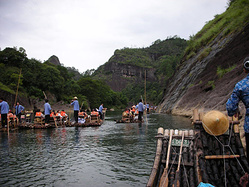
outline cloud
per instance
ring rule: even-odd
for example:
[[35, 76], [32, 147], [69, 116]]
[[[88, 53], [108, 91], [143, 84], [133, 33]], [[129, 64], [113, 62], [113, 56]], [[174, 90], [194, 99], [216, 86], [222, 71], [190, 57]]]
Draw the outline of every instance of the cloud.
[[25, 48], [29, 58], [35, 58], [42, 61], [47, 60], [51, 55], [56, 55], [65, 66], [73, 66], [81, 72], [94, 68], [94, 69], [108, 61], [116, 49], [127, 47], [148, 47], [157, 39], [163, 40], [170, 36], [178, 35], [180, 37], [188, 39], [190, 35], [196, 34], [204, 25], [208, 21], [213, 19], [214, 15], [224, 12], [227, 4], [226, 0], [155, 0], [44, 0], [40, 1], [32, 0], [0, 0], [0, 24], [3, 26], [0, 31], [0, 42], [1, 48], [17, 46]]

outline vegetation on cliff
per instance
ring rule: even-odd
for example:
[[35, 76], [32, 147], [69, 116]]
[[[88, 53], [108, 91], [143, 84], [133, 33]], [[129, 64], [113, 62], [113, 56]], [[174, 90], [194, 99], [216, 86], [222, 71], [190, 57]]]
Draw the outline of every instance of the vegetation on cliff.
[[[188, 42], [188, 46], [185, 51], [185, 55], [187, 59], [188, 59], [196, 55], [197, 51], [204, 47], [214, 40], [218, 35], [222, 35], [221, 36], [220, 40], [230, 34], [240, 32], [245, 26], [248, 22], [249, 18], [249, 13], [248, 9], [249, 5], [249, 1], [247, 0], [231, 0], [229, 4], [229, 6], [225, 12], [219, 15], [215, 15], [215, 18], [206, 23], [205, 25], [196, 35], [192, 36]], [[204, 57], [208, 55], [208, 53], [204, 56]]]
[[74, 96], [78, 97], [81, 104], [86, 108], [93, 108], [98, 107], [102, 102], [107, 107], [127, 105], [127, 99], [123, 97], [121, 93], [117, 93], [113, 91], [101, 80], [93, 80], [87, 76], [82, 75], [73, 68], [67, 68], [61, 65], [57, 62], [58, 65], [52, 64], [49, 60], [42, 63], [35, 59], [28, 59], [24, 48], [18, 48], [20, 49], [15, 48], [6, 48], [2, 51], [0, 51], [0, 89], [11, 94], [15, 94], [17, 88], [19, 76], [20, 74], [19, 94], [29, 98], [36, 98], [43, 99], [44, 97], [43, 91], [48, 92], [55, 96], [57, 101], [63, 100], [69, 103]]
[[230, 0], [228, 9], [223, 13], [215, 16], [213, 20], [207, 22], [201, 30], [195, 35], [191, 37], [180, 64], [175, 73], [169, 80], [164, 93], [164, 97], [158, 108], [160, 112], [165, 112], [186, 115], [191, 115], [193, 107], [205, 110], [215, 109], [225, 111], [226, 101], [230, 96], [235, 84], [247, 75], [243, 73], [242, 62], [245, 57], [249, 55], [248, 50], [249, 52], [249, 0]]
[[[94, 79], [98, 79], [105, 80], [115, 91], [115, 86], [112, 86], [112, 82], [117, 81], [118, 78], [121, 85], [122, 82], [128, 82], [125, 87], [121, 92], [128, 98], [129, 102], [134, 103], [138, 102], [138, 101], [141, 96], [145, 97], [144, 93], [144, 81], [143, 74], [139, 80], [138, 76], [130, 76], [126, 76], [128, 70], [122, 69], [117, 72], [110, 68], [108, 69], [106, 68], [109, 64], [114, 63], [123, 64], [131, 66], [131, 69], [136, 69], [140, 68], [140, 71], [149, 71], [150, 69], [154, 69], [154, 76], [157, 77], [153, 80], [147, 80], [146, 85], [146, 99], [151, 103], [158, 104], [162, 98], [163, 90], [163, 86], [168, 78], [172, 76], [182, 57], [184, 51], [187, 45], [187, 41], [177, 36], [169, 37], [165, 40], [157, 40], [153, 42], [151, 46], [144, 48], [127, 48], [119, 49], [115, 50], [114, 54], [107, 63], [101, 66], [94, 72], [93, 77]], [[118, 74], [120, 76], [111, 76], [114, 74]], [[123, 74], [120, 72], [124, 72]]]

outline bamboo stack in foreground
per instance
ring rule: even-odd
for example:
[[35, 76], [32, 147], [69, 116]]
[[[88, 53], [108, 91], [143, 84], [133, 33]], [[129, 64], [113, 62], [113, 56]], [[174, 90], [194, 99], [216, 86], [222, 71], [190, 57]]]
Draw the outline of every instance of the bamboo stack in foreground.
[[[165, 129], [159, 128], [157, 138], [157, 149], [154, 163], [147, 186], [198, 186], [199, 182], [208, 183], [217, 186], [240, 186], [240, 182], [242, 179], [246, 179], [246, 175], [249, 171], [249, 167], [240, 138], [238, 129], [239, 121], [235, 118], [229, 119], [229, 128], [224, 134], [218, 135], [214, 135], [207, 133], [203, 126], [203, 118], [205, 117], [204, 113], [199, 113], [196, 109], [193, 114], [193, 130], [169, 129]], [[180, 140], [184, 137], [184, 141]]]

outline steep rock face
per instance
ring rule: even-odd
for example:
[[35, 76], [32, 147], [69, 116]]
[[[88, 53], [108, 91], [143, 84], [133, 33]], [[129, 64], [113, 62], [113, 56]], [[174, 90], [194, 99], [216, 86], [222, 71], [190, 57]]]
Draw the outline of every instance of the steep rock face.
[[[195, 108], [206, 110], [216, 109], [218, 110], [225, 111], [225, 104], [231, 93], [236, 83], [247, 75], [243, 73], [242, 65], [243, 59], [247, 56], [249, 56], [249, 25], [247, 25], [242, 32], [227, 37], [222, 39], [222, 35], [218, 36], [214, 41], [205, 47], [212, 49], [208, 56], [201, 60], [198, 60], [203, 50], [202, 48], [196, 56], [182, 63], [182, 64], [171, 79], [168, 82], [168, 86], [165, 90], [163, 99], [158, 108], [158, 112], [186, 115], [192, 115], [192, 110]], [[235, 65], [235, 68], [220, 78], [217, 74], [217, 67], [224, 69], [232, 66]]]
[[120, 91], [126, 87], [128, 83], [132, 82], [131, 81], [136, 83], [144, 81], [145, 77], [145, 70], [146, 72], [146, 80], [149, 81], [156, 81], [155, 70], [154, 68], [146, 68], [133, 65], [117, 63], [118, 62], [108, 62], [104, 67], [104, 71], [111, 75], [111, 77], [106, 81], [109, 86], [115, 91]]
[[48, 60], [49, 62], [55, 65], [61, 65], [59, 58], [56, 56], [55, 55], [51, 56]]

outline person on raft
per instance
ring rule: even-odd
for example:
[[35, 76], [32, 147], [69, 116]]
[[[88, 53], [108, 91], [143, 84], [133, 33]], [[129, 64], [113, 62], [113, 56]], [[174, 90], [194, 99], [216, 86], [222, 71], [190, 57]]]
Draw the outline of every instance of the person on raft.
[[145, 106], [142, 102], [142, 99], [140, 99], [138, 105], [135, 107], [137, 108], [139, 113], [138, 118], [139, 121], [142, 122], [143, 111], [145, 110]]
[[14, 104], [15, 113], [19, 121], [20, 124], [21, 122], [21, 114], [24, 110], [25, 108], [21, 105], [20, 105], [18, 101], [15, 106]]
[[76, 123], [78, 123], [78, 119], [79, 107], [78, 98], [76, 97], [74, 97], [71, 103], [72, 106], [73, 104], [74, 108], [74, 118]]
[[103, 105], [102, 103], [99, 107], [99, 110], [98, 110], [100, 117], [101, 120], [103, 120]]
[[7, 127], [7, 115], [9, 111], [9, 106], [7, 102], [3, 100], [5, 99], [1, 98], [0, 97], [0, 102], [1, 114], [1, 118], [2, 128]]
[[51, 107], [49, 103], [48, 104], [48, 99], [45, 99], [44, 109], [45, 121], [45, 126], [48, 126], [49, 124], [50, 119]]
[[246, 57], [243, 62], [243, 69], [244, 71], [247, 75], [247, 77], [243, 79], [236, 84], [234, 89], [231, 95], [226, 104], [226, 108], [227, 110], [228, 116], [239, 115], [239, 109], [238, 105], [240, 101], [240, 100], [244, 103], [246, 110], [244, 125], [245, 136], [246, 140], [246, 147], [247, 159], [249, 162], [249, 88], [249, 57]]

